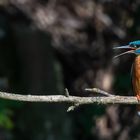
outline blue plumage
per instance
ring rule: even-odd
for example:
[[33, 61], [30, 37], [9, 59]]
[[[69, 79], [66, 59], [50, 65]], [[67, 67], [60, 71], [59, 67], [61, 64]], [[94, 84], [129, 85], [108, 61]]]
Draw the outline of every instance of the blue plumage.
[[140, 40], [138, 40], [136, 41], [130, 42], [129, 45], [136, 45], [137, 46], [138, 45], [139, 47], [140, 43]]
[[136, 55], [140, 55], [140, 40], [138, 40], [136, 41], [131, 42], [130, 41], [129, 46], [137, 48], [134, 50], [134, 52]]
[[140, 53], [140, 49], [136, 49], [135, 51], [136, 52], [134, 53], [139, 55]]

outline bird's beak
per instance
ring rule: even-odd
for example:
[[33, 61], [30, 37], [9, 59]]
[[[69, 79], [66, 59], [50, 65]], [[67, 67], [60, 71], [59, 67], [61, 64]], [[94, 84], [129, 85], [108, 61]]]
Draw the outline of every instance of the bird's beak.
[[129, 50], [125, 52], [115, 56], [114, 58], [117, 58], [123, 55], [128, 54], [135, 53], [134, 50], [135, 52], [135, 48], [131, 47], [128, 45], [124, 46], [123, 46], [112, 48], [115, 49], [129, 49]]
[[124, 46], [115, 47], [112, 49], [131, 49], [133, 48], [128, 45]]

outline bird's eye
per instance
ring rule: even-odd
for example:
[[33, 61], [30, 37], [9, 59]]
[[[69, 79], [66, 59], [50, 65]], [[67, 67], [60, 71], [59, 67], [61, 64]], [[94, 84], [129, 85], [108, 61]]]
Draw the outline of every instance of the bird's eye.
[[138, 48], [138, 45], [132, 44], [129, 46], [133, 48]]

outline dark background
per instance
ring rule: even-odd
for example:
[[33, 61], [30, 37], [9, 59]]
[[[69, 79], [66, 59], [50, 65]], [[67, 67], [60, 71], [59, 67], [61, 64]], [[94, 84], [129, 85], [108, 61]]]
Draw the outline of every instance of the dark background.
[[[45, 95], [64, 94], [64, 88], [67, 87], [71, 95], [80, 96], [99, 96], [95, 94], [85, 92], [84, 89], [87, 88], [97, 87], [114, 94], [121, 95], [133, 95], [131, 87], [131, 77], [130, 73], [132, 64], [135, 56], [127, 55], [115, 60], [112, 59], [115, 54], [112, 49], [114, 46], [125, 45], [131, 41], [140, 39], [140, 0], [129, 0], [125, 1], [119, 0], [73, 0], [69, 1], [63, 0], [1, 0], [0, 3], [0, 90], [10, 92], [24, 94]], [[0, 103], [0, 140], [93, 140], [140, 140], [140, 117], [137, 116], [136, 110], [136, 106], [132, 105], [85, 105], [78, 108], [74, 112], [67, 113], [68, 104], [27, 103], [2, 100], [1, 98]]]

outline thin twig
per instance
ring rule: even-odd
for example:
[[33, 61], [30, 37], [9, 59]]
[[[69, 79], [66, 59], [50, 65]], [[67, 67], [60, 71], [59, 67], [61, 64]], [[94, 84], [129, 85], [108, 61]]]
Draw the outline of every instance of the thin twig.
[[69, 92], [67, 88], [65, 88], [65, 96], [68, 97], [70, 96]]
[[73, 111], [74, 110], [81, 105], [78, 103], [77, 104], [70, 106], [67, 110], [67, 112]]
[[97, 88], [86, 88], [85, 90], [87, 91], [99, 93], [106, 96], [111, 97], [116, 95], [113, 95], [107, 92]]

